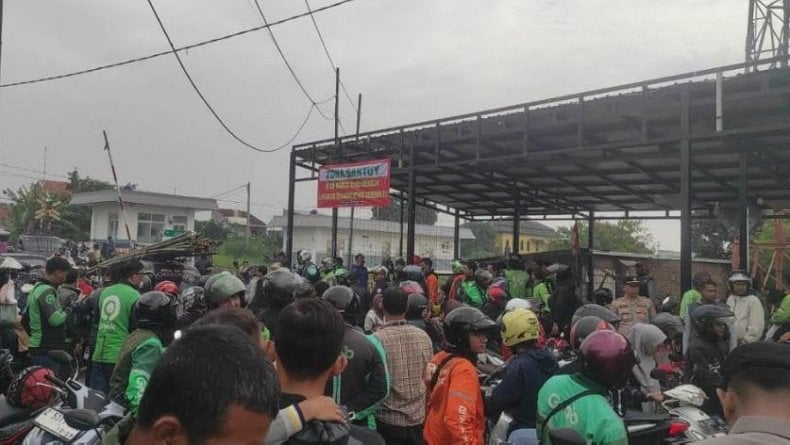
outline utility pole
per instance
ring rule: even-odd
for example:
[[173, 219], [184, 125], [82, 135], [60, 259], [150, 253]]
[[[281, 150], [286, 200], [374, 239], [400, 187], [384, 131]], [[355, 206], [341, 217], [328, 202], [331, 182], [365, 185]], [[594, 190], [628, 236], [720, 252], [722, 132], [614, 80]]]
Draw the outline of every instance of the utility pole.
[[44, 150], [43, 167], [43, 174], [45, 181], [47, 178], [47, 157], [48, 151], [47, 146], [44, 146]]
[[106, 131], [103, 130], [103, 134], [105, 142], [104, 150], [106, 150], [109, 158], [109, 160], [119, 202], [124, 220], [125, 230], [127, 235], [127, 239], [130, 244], [130, 248], [133, 247], [133, 242], [130, 231], [124, 203], [119, 185], [115, 167], [113, 161], [110, 149], [110, 145], [108, 139]]
[[[3, 0], [0, 0], [0, 63], [2, 60], [2, 35], [3, 15], [3, 8], [4, 10]], [[1, 73], [1, 62], [0, 64], [0, 75]]]
[[247, 196], [246, 209], [246, 236], [249, 237], [251, 236], [251, 217], [250, 213], [251, 209], [251, 184], [249, 181], [246, 185]]
[[[349, 265], [352, 257], [352, 246], [354, 225], [355, 207], [352, 205], [350, 213], [349, 235], [348, 246], [348, 257]], [[358, 96], [357, 112], [356, 121], [356, 125], [355, 140], [358, 141], [359, 139], [360, 124], [361, 106], [362, 95], [361, 92]]]
[[[334, 141], [338, 156], [338, 162], [342, 157], [342, 152], [339, 143], [339, 78], [339, 67], [336, 67], [335, 109], [334, 112]], [[338, 208], [334, 207], [332, 210], [331, 231], [331, 244], [330, 253], [333, 259], [337, 257], [338, 218]]]

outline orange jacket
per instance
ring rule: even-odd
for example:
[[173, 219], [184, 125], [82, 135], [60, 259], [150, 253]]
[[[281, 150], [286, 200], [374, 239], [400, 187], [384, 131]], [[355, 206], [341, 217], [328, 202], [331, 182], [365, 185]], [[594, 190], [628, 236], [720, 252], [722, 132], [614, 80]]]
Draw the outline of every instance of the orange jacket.
[[425, 278], [428, 296], [431, 303], [435, 305], [439, 304], [439, 281], [437, 276], [433, 273], [429, 273]]
[[452, 358], [441, 368], [435, 387], [431, 388], [430, 383], [438, 366], [450, 353], [440, 351], [433, 358], [428, 366], [426, 387], [429, 394], [423, 435], [426, 445], [444, 445], [448, 444], [483, 445], [485, 428], [484, 407], [475, 366], [467, 359], [459, 357]]

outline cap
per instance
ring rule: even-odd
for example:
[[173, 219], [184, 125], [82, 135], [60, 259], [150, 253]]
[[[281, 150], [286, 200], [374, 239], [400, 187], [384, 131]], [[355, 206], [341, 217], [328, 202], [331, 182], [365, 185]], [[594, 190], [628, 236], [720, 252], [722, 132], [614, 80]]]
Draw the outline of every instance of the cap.
[[755, 342], [741, 345], [732, 350], [728, 357], [726, 358], [722, 367], [722, 374], [725, 386], [726, 387], [732, 378], [740, 371], [750, 368], [762, 367], [783, 369], [790, 370], [790, 346], [781, 343], [767, 342]]
[[639, 279], [635, 276], [631, 275], [624, 277], [624, 283], [627, 284], [638, 284], [640, 283]]

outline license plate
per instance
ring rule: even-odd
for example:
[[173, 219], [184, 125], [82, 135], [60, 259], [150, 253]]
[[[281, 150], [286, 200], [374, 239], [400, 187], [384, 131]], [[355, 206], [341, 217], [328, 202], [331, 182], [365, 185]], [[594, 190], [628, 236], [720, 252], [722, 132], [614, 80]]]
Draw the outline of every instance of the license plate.
[[39, 414], [37, 416], [33, 421], [35, 425], [65, 441], [71, 441], [81, 433], [81, 431], [67, 425], [62, 413], [55, 409], [51, 408], [47, 408]]

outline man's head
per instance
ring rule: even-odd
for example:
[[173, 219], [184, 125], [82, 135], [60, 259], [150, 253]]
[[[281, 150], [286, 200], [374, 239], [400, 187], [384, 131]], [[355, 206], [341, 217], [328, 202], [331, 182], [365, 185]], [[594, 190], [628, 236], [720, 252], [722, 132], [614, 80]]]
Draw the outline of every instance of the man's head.
[[790, 346], [781, 343], [765, 342], [743, 344], [735, 348], [726, 359], [722, 367], [724, 387], [717, 390], [726, 418], [731, 423], [743, 416], [763, 416], [790, 420]]
[[431, 271], [433, 270], [433, 264], [432, 260], [428, 257], [423, 257], [420, 262], [420, 266], [422, 269], [424, 274], [426, 274]]
[[300, 299], [285, 307], [280, 313], [277, 322], [278, 337], [275, 346], [278, 359], [278, 373], [291, 381], [308, 381], [325, 380], [334, 375], [341, 373], [346, 364], [345, 359], [341, 354], [344, 339], [345, 325], [340, 313], [327, 301], [322, 299]]
[[711, 281], [712, 277], [709, 272], [702, 271], [694, 274], [692, 280], [692, 284], [695, 289], [701, 292], [703, 287], [707, 281]]
[[355, 261], [355, 264], [358, 266], [363, 266], [365, 263], [365, 259], [364, 255], [360, 254], [358, 254], [354, 257]]
[[733, 270], [730, 274], [728, 278], [728, 284], [732, 293], [738, 296], [744, 296], [748, 294], [749, 290], [752, 283], [751, 277], [743, 270]]
[[639, 279], [635, 276], [627, 276], [624, 281], [624, 289], [623, 287], [624, 296], [628, 298], [634, 298], [638, 296], [639, 292]]
[[246, 287], [242, 281], [237, 277], [227, 272], [221, 272], [210, 277], [204, 285], [207, 304], [210, 310], [225, 307], [240, 307], [242, 299], [246, 291]]
[[277, 414], [279, 389], [273, 367], [258, 346], [250, 341], [249, 337], [236, 327], [211, 325], [195, 327], [167, 348], [152, 374], [140, 405], [136, 426], [128, 442], [133, 445], [144, 444], [250, 444], [263, 443], [271, 421]]
[[716, 302], [717, 298], [717, 283], [711, 280], [707, 280], [701, 287], [701, 289], [699, 290], [702, 297], [701, 302], [703, 304], [712, 304]]
[[137, 288], [140, 283], [143, 279], [143, 274], [144, 264], [138, 260], [129, 260], [111, 267], [110, 274], [118, 283], [126, 283], [136, 288]]
[[640, 262], [636, 263], [635, 268], [637, 276], [645, 276], [649, 275], [650, 271], [650, 264], [646, 262]]
[[64, 284], [74, 285], [76, 282], [79, 276], [79, 270], [74, 268], [71, 268], [65, 277]]
[[194, 327], [213, 325], [235, 326], [247, 334], [254, 343], [257, 343], [266, 351], [269, 342], [262, 339], [262, 327], [260, 322], [252, 312], [246, 309], [235, 307], [228, 307], [211, 311], [194, 323]]
[[59, 257], [53, 257], [47, 261], [45, 268], [46, 277], [49, 282], [56, 286], [58, 286], [64, 283], [68, 274], [72, 269], [71, 265], [65, 258]]
[[408, 306], [408, 296], [398, 288], [390, 287], [384, 290], [382, 300], [385, 316], [389, 318], [396, 317], [402, 317], [406, 314]]

